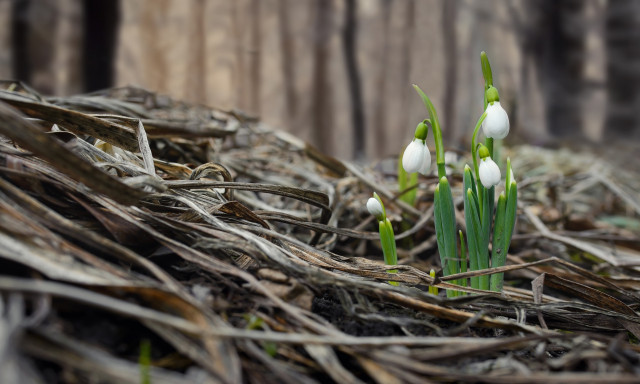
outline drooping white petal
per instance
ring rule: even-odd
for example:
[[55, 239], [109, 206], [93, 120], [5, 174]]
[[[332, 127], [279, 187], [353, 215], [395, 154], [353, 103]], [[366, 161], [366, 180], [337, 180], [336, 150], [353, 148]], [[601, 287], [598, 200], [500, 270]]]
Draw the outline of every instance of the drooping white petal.
[[418, 172], [423, 175], [427, 176], [431, 165], [431, 156], [427, 146], [425, 144], [425, 149], [423, 158], [422, 163]]
[[490, 157], [487, 157], [483, 159], [482, 158], [479, 167], [479, 174], [480, 180], [482, 184], [485, 188], [490, 188], [496, 185], [500, 182], [501, 176], [500, 170], [498, 166]]
[[383, 210], [382, 206], [379, 201], [375, 198], [371, 197], [373, 198], [369, 198], [366, 204], [367, 209], [371, 215], [372, 215], [377, 218], [382, 217], [384, 213]]
[[[413, 173], [422, 170], [428, 150], [423, 140], [418, 139], [414, 139], [407, 147], [403, 155], [402, 161], [403, 167], [407, 173]], [[430, 154], [429, 156], [429, 164], [430, 162]]]
[[482, 125], [485, 136], [490, 138], [499, 139], [504, 139], [508, 135], [510, 126], [508, 116], [505, 110], [501, 106], [499, 101], [497, 101], [492, 104], [488, 105], [486, 111], [487, 115]]

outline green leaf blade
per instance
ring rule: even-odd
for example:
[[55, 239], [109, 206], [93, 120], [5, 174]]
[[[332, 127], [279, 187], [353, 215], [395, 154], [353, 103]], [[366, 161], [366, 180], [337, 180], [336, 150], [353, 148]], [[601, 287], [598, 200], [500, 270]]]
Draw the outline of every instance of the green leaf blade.
[[[506, 203], [507, 199], [504, 192], [500, 194], [496, 211], [495, 225], [492, 250], [492, 267], [494, 268], [504, 266], [506, 261], [506, 250], [504, 249], [505, 229]], [[491, 281], [490, 288], [492, 291], [501, 292], [503, 285], [504, 273], [498, 273], [491, 275]]]

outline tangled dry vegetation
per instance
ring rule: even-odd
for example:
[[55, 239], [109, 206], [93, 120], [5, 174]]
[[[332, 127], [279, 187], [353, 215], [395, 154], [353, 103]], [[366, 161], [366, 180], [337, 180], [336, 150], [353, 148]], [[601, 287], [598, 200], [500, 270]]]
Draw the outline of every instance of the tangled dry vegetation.
[[[497, 383], [617, 383], [640, 382], [640, 294], [640, 211], [638, 174], [615, 168], [600, 157], [520, 146], [512, 156], [521, 192], [517, 230], [505, 268], [507, 287], [503, 294], [483, 292], [451, 299], [441, 296], [448, 283], [427, 273], [438, 262], [431, 211], [435, 179], [421, 179], [417, 209], [398, 202], [392, 160], [363, 168], [327, 157], [285, 133], [269, 129], [244, 114], [187, 105], [140, 89], [125, 88], [69, 98], [43, 98], [24, 85], [6, 82], [0, 96], [0, 206], [0, 382], [141, 383], [140, 347], [147, 339], [151, 352], [150, 383], [364, 383], [486, 382]], [[388, 285], [374, 224], [363, 205], [374, 189], [383, 197], [398, 235], [400, 263], [397, 286]], [[462, 158], [452, 166], [454, 190], [460, 192]], [[441, 287], [440, 298], [426, 293], [432, 283]]]

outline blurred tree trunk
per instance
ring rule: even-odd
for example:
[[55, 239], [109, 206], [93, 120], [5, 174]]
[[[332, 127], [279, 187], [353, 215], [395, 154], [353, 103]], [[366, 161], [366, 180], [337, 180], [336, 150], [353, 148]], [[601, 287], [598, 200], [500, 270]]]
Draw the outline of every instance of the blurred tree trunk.
[[12, 32], [11, 34], [13, 15], [13, 2], [4, 1], [0, 1], [0, 46], [4, 47], [5, 49], [0, 50], [0, 78], [7, 79], [12, 79], [13, 54], [12, 49], [8, 49], [12, 46]]
[[372, 124], [372, 129], [375, 145], [375, 154], [382, 154], [386, 153], [385, 148], [386, 144], [385, 139], [387, 129], [385, 101], [386, 97], [386, 81], [388, 74], [389, 61], [390, 39], [389, 33], [391, 14], [391, 0], [381, 0], [381, 25], [382, 41], [380, 55], [379, 54], [380, 62], [378, 73], [375, 82], [374, 117]]
[[527, 16], [534, 20], [528, 29], [528, 33], [525, 44], [532, 53], [535, 61], [538, 77], [542, 82], [544, 100], [546, 112], [547, 128], [550, 134], [556, 137], [571, 138], [583, 138], [581, 109], [584, 80], [583, 76], [584, 68], [585, 47], [584, 30], [586, 23], [584, 19], [584, 8], [585, 2], [581, 0], [545, 0], [538, 2], [527, 2], [528, 9]]
[[294, 52], [293, 41], [290, 22], [289, 7], [289, 0], [279, 0], [278, 4], [279, 32], [279, 36], [281, 59], [281, 67], [283, 79], [285, 98], [286, 122], [288, 130], [292, 130], [297, 111], [297, 104], [295, 92], [295, 77]]
[[244, 29], [242, 21], [242, 13], [239, 0], [235, 0], [231, 2], [232, 4], [232, 29], [234, 45], [235, 61], [234, 75], [235, 75], [234, 84], [236, 84], [234, 92], [236, 96], [235, 106], [238, 108], [243, 109], [247, 108], [247, 104], [245, 101], [245, 65], [243, 44], [244, 40]]
[[[77, 0], [57, 0], [61, 15], [57, 21], [54, 36], [56, 47], [54, 55], [55, 59], [53, 65], [50, 69], [55, 77], [55, 95], [71, 95], [90, 90], [85, 81], [87, 71], [84, 47], [88, 38], [85, 34], [86, 17], [85, 2]], [[112, 34], [112, 49], [109, 57], [103, 57], [102, 63], [109, 63], [109, 83], [101, 88], [112, 86], [114, 77], [114, 58], [118, 23], [114, 22], [111, 29], [107, 28], [105, 32]], [[114, 6], [118, 7], [118, 1], [113, 1]]]
[[[143, 67], [146, 73], [146, 77], [150, 83], [154, 84], [154, 89], [168, 89], [169, 79], [169, 70], [172, 63], [168, 59], [165, 46], [167, 42], [157, 38], [162, 35], [159, 31], [165, 27], [167, 20], [170, 16], [170, 0], [148, 0], [142, 5], [147, 11], [141, 13], [141, 19], [138, 27], [141, 40]], [[148, 11], [153, 9], [153, 12]]]
[[12, 13], [13, 17], [12, 26], [12, 44], [14, 49], [13, 64], [13, 72], [16, 78], [26, 82], [35, 87], [39, 91], [46, 94], [51, 94], [55, 92], [55, 74], [51, 70], [51, 64], [55, 59], [56, 42], [53, 38], [57, 27], [57, 20], [56, 16], [58, 4], [53, 0], [32, 1], [28, 0], [16, 0], [13, 4]]
[[261, 10], [260, 6], [261, 0], [252, 0], [250, 12], [251, 38], [251, 54], [250, 75], [252, 90], [250, 94], [250, 110], [254, 113], [259, 115], [261, 108], [260, 104], [261, 86], [261, 67], [262, 63], [261, 40]]
[[409, 117], [410, 115], [409, 100], [415, 97], [415, 92], [411, 86], [412, 52], [414, 39], [416, 12], [415, 0], [407, 0], [405, 9], [402, 45], [401, 52], [402, 52], [401, 63], [401, 85], [404, 90], [402, 93], [402, 112], [398, 118], [399, 124], [396, 132], [403, 132], [411, 129]]
[[639, 132], [640, 120], [639, 114], [640, 106], [640, 2], [635, 0], [609, 0], [606, 13], [607, 73], [608, 77], [607, 88], [608, 97], [606, 129], [622, 138], [628, 138]]
[[315, 16], [314, 37], [312, 86], [311, 90], [313, 95], [312, 106], [312, 125], [313, 129], [312, 134], [313, 141], [318, 147], [322, 151], [326, 152], [330, 151], [332, 126], [331, 128], [332, 116], [332, 110], [330, 101], [331, 91], [331, 85], [329, 81], [328, 76], [330, 53], [330, 39], [333, 27], [333, 0], [316, 0], [315, 7]]
[[205, 17], [206, 5], [204, 0], [195, 0], [191, 10], [191, 17], [193, 22], [189, 27], [191, 30], [190, 37], [188, 41], [189, 47], [189, 72], [185, 86], [186, 84], [185, 94], [192, 101], [206, 104], [207, 95], [206, 94], [206, 40]]
[[12, 59], [12, 71], [15, 79], [23, 81], [27, 83], [31, 83], [31, 61], [29, 57], [28, 47], [29, 33], [29, 26], [28, 17], [31, 0], [15, 0], [12, 2], [11, 17], [11, 44], [13, 52]]
[[360, 73], [358, 66], [357, 59], [357, 4], [356, 0], [346, 0], [345, 9], [345, 25], [343, 31], [343, 49], [348, 79], [351, 98], [351, 112], [353, 132], [353, 153], [356, 159], [360, 159], [364, 158], [365, 152], [365, 138], [364, 129], [365, 125]]
[[113, 85], [114, 79], [114, 64], [119, 18], [119, 1], [111, 0], [84, 0], [84, 26], [83, 55], [84, 61], [83, 70], [85, 91], [92, 91], [107, 88]]
[[457, 0], [443, 0], [443, 5], [442, 28], [444, 47], [445, 69], [445, 82], [443, 124], [445, 125], [444, 133], [445, 139], [450, 142], [456, 135], [457, 131], [455, 117], [455, 111], [458, 67], [456, 22], [457, 6]]

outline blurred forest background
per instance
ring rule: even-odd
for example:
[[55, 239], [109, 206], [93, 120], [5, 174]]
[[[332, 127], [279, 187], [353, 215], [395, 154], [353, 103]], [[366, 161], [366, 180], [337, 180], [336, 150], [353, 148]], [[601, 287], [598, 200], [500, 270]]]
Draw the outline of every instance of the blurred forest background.
[[0, 78], [22, 80], [46, 95], [70, 95], [114, 86], [135, 85], [177, 98], [226, 109], [240, 109], [260, 117], [267, 124], [290, 131], [326, 152], [343, 158], [374, 159], [397, 154], [412, 136], [414, 127], [427, 113], [410, 85], [415, 82], [430, 95], [440, 115], [447, 145], [463, 145], [481, 112], [483, 83], [478, 57], [483, 49], [489, 54], [503, 105], [510, 114], [513, 133], [508, 139], [541, 144], [619, 139], [640, 141], [640, 1], [632, 0], [131, 0], [0, 0]]

